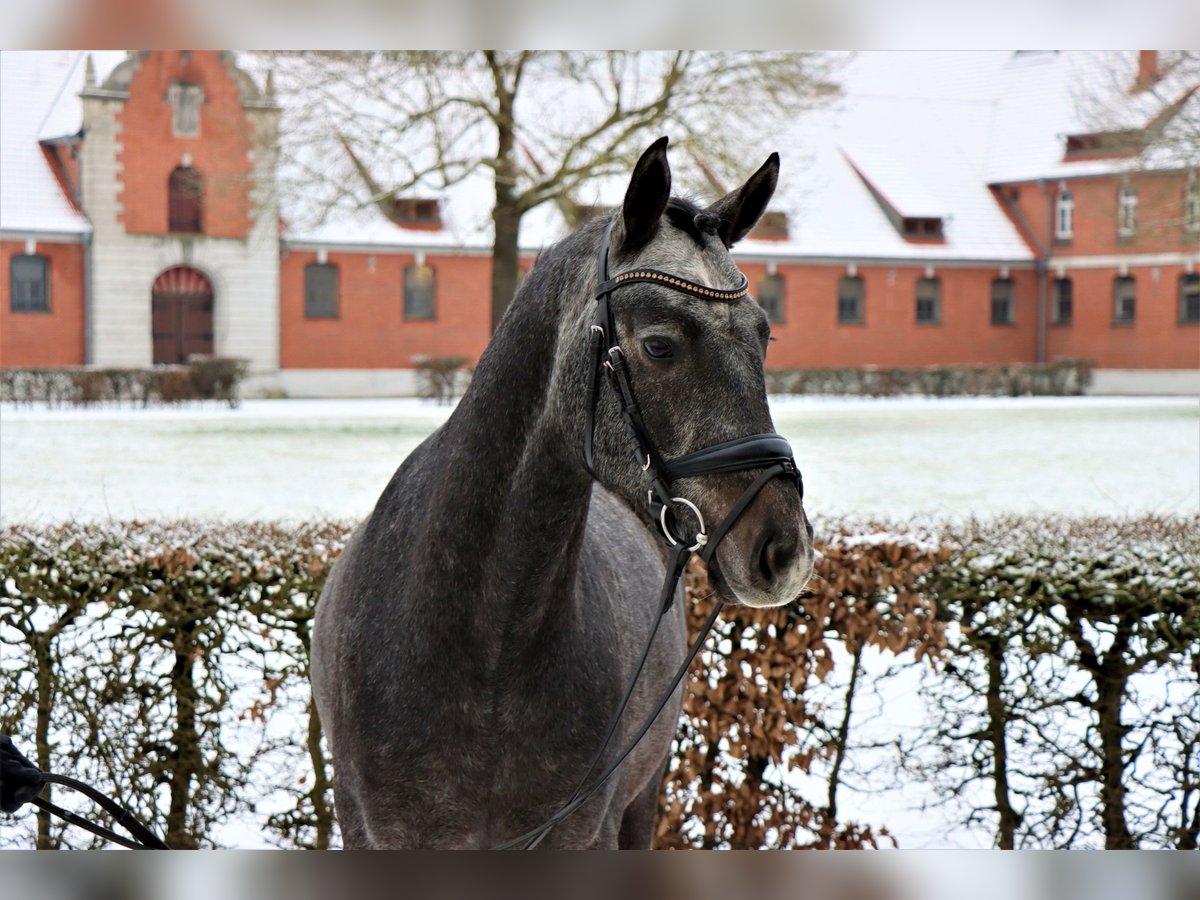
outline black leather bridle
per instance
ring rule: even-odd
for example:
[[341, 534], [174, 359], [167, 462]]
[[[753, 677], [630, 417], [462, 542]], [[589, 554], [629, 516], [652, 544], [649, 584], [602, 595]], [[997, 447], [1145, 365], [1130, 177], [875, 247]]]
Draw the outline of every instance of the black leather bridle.
[[[594, 462], [595, 416], [604, 374], [614, 391], [637, 460], [647, 477], [647, 514], [657, 526], [660, 536], [672, 548], [659, 601], [659, 613], [630, 682], [608, 726], [604, 739], [571, 797], [543, 824], [495, 849], [534, 848], [553, 827], [573, 813], [612, 776], [658, 717], [683, 678], [719, 615], [724, 602], [719, 600], [657, 706], [619, 756], [589, 786], [588, 781], [606, 751], [639, 678], [664, 615], [670, 609], [689, 558], [695, 552], [707, 565], [724, 537], [760, 491], [773, 478], [782, 476], [794, 480], [802, 500], [804, 485], [789, 442], [776, 432], [751, 435], [730, 440], [672, 459], [665, 459], [658, 451], [645, 426], [632, 386], [624, 352], [620, 348], [610, 296], [619, 288], [635, 283], [653, 283], [709, 302], [736, 303], [749, 296], [748, 279], [741, 273], [741, 286], [732, 290], [712, 288], [656, 269], [633, 269], [609, 278], [609, 244], [614, 221], [609, 223], [601, 239], [597, 267], [600, 283], [597, 288], [595, 314], [589, 329], [590, 366], [584, 437], [584, 461], [591, 475], [598, 480]], [[706, 532], [702, 513], [691, 501], [671, 494], [670, 484], [680, 478], [753, 470], [762, 470], [711, 533]], [[672, 504], [685, 504], [698, 519], [699, 529], [690, 541], [678, 535]]]

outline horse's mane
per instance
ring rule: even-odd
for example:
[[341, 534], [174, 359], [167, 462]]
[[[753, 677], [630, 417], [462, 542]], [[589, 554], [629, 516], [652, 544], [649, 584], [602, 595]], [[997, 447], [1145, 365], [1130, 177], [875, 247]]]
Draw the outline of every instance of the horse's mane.
[[[705, 247], [705, 233], [715, 233], [717, 222], [716, 217], [706, 213], [704, 208], [691, 198], [683, 197], [670, 197], [664, 215], [671, 224], [688, 234], [700, 247]], [[706, 216], [711, 216], [712, 220], [711, 227], [706, 220]]]

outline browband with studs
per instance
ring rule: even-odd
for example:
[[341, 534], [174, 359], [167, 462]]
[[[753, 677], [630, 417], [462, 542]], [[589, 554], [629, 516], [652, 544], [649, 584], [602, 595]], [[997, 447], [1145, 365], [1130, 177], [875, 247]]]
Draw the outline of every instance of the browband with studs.
[[739, 273], [743, 282], [738, 288], [729, 290], [713, 288], [693, 282], [675, 275], [652, 269], [636, 269], [619, 274], [613, 278], [600, 284], [597, 290], [597, 298], [604, 294], [609, 293], [618, 286], [640, 282], [658, 283], [701, 299], [723, 302], [736, 302], [749, 295], [748, 281], [744, 273]]

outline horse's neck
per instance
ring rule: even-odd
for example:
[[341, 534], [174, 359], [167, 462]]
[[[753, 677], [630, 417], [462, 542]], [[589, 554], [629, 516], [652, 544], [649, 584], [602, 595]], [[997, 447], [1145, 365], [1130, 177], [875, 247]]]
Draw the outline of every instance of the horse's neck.
[[[568, 404], [556, 402], [552, 390], [558, 327], [557, 316], [530, 297], [517, 300], [480, 362], [470, 387], [447, 426], [439, 450], [428, 522], [423, 538], [425, 561], [437, 561], [428, 574], [451, 587], [457, 601], [479, 612], [487, 604], [498, 614], [518, 613], [529, 622], [540, 621], [567, 602], [575, 577], [589, 502], [591, 482], [581, 463], [581, 440]], [[580, 403], [585, 389], [582, 380], [577, 387]]]

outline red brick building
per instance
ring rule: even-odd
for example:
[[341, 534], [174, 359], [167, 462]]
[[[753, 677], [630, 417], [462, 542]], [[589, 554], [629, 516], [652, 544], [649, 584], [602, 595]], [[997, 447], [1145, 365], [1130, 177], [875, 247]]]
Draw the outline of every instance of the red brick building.
[[[1200, 96], [1153, 53], [1130, 54], [860, 53], [844, 68], [844, 97], [779, 139], [785, 174], [771, 213], [735, 253], [775, 324], [769, 368], [1034, 362], [1083, 357], [1097, 362], [1101, 390], [1200, 392], [1200, 179], [1195, 166], [1145, 146], [1143, 136]], [[277, 188], [281, 99], [266, 77], [251, 77], [232, 55], [205, 50], [129, 53], [0, 53], [3, 127], [0, 160], [0, 366], [142, 365], [213, 353], [250, 359], [258, 385], [298, 396], [411, 392], [414, 358], [427, 355], [477, 358], [489, 337], [490, 256], [484, 192], [467, 185], [406, 200], [402, 227], [372, 209], [306, 223]], [[550, 207], [530, 216], [521, 237], [529, 258], [566, 229]], [[1104, 96], [1114, 116], [1101, 124], [1080, 111], [1080, 93], [1100, 71], [1107, 77], [1089, 96]]]

